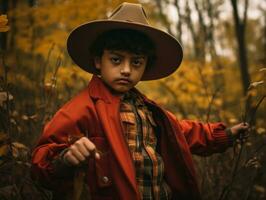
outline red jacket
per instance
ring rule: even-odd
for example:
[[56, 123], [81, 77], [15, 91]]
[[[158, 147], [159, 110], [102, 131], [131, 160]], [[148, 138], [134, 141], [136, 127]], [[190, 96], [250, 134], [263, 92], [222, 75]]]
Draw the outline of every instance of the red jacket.
[[[85, 89], [59, 110], [51, 121], [45, 126], [44, 131], [33, 153], [32, 162], [32, 174], [34, 178], [46, 184], [58, 192], [72, 182], [73, 169], [68, 170], [59, 176], [53, 166], [52, 161], [61, 151], [70, 145], [69, 138], [74, 137], [78, 137], [86, 133], [88, 138], [93, 142], [100, 151], [104, 152], [99, 162], [89, 158], [86, 179], [93, 199], [105, 200], [109, 199], [136, 200], [140, 199], [135, 178], [135, 174], [134, 167], [128, 147], [124, 139], [121, 124], [119, 112], [120, 98], [112, 95], [99, 78], [94, 76], [86, 89]], [[174, 199], [200, 199], [199, 190], [197, 184], [195, 171], [191, 153], [202, 155], [207, 155], [217, 152], [223, 152], [231, 143], [224, 130], [225, 126], [221, 123], [203, 124], [198, 122], [188, 121], [178, 121], [174, 115], [158, 106], [156, 103], [144, 97], [148, 108], [153, 112], [154, 119], [157, 124], [158, 150], [163, 159], [165, 167], [165, 179], [173, 191]]]

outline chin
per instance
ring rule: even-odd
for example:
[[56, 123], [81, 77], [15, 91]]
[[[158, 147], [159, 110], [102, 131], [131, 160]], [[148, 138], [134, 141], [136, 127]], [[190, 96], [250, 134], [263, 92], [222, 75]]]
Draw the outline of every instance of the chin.
[[116, 90], [116, 93], [123, 94], [127, 93], [129, 90]]
[[124, 94], [130, 90], [131, 89], [126, 88], [128, 89], [124, 88], [112, 88], [113, 95], [114, 94], [123, 95]]

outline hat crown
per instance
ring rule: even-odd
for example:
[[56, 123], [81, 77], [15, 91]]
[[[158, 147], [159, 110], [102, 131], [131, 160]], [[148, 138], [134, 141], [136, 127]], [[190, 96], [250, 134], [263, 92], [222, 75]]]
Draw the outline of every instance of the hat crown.
[[146, 14], [141, 4], [137, 4], [124, 2], [115, 10], [113, 12], [108, 19], [111, 20], [127, 21], [128, 22], [138, 23], [146, 25], [149, 25]]

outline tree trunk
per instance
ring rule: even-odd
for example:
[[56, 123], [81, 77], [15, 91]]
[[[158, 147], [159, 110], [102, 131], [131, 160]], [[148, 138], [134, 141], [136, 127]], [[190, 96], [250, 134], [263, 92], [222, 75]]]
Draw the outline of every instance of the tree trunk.
[[238, 49], [238, 60], [241, 73], [242, 82], [244, 95], [247, 95], [249, 84], [250, 86], [250, 78], [248, 70], [247, 47], [246, 49], [246, 46], [245, 39], [246, 21], [248, 4], [248, 0], [245, 0], [245, 3], [244, 16], [243, 20], [240, 19], [237, 6], [237, 0], [231, 0], [231, 4], [233, 9], [233, 14], [235, 26], [235, 33], [237, 41]]
[[200, 49], [198, 39], [198, 37], [195, 31], [191, 17], [191, 10], [189, 6], [188, 0], [186, 0], [185, 10], [186, 10], [185, 18], [188, 28], [190, 31], [192, 38], [193, 42], [194, 56], [196, 59], [199, 58], [200, 53]]
[[205, 22], [204, 24], [204, 19], [202, 14], [203, 10], [200, 9], [199, 5], [197, 0], [194, 0], [194, 5], [196, 9], [198, 17], [198, 23], [200, 26], [199, 25], [198, 38], [198, 42], [199, 53], [198, 57], [201, 61], [205, 62], [206, 52], [207, 34], [207, 28]]
[[155, 0], [157, 6], [159, 10], [159, 15], [161, 19], [166, 27], [169, 34], [173, 35], [173, 33], [172, 33], [169, 21], [168, 22], [167, 17], [163, 12], [162, 0]]
[[175, 0], [175, 5], [177, 9], [178, 16], [178, 20], [176, 28], [177, 28], [177, 37], [178, 41], [182, 44], [182, 24], [183, 18], [181, 12], [180, 6], [179, 4], [179, 0]]
[[[211, 0], [207, 0], [206, 3], [206, 8], [208, 17], [210, 21], [210, 23], [208, 27], [206, 32], [207, 36], [206, 41], [208, 45], [208, 47], [212, 62], [214, 63], [214, 67], [213, 67], [216, 73], [215, 72], [213, 81], [214, 79], [213, 85], [215, 86], [215, 90], [219, 88], [219, 91], [222, 91], [225, 83], [224, 80], [224, 76], [221, 72], [221, 71], [223, 67], [220, 61], [220, 59], [217, 53], [215, 45], [214, 32], [215, 28], [214, 24], [214, 20], [219, 18], [218, 12], [219, 4], [215, 5], [215, 1], [213, 4]], [[217, 12], [216, 13], [216, 14], [213, 13]]]

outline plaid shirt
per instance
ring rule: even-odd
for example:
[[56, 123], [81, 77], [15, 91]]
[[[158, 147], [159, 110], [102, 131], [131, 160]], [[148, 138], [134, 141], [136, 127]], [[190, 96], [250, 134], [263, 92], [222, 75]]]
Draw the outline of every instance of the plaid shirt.
[[127, 141], [134, 163], [136, 172], [136, 178], [139, 190], [143, 200], [158, 200], [156, 199], [165, 200], [171, 198], [171, 191], [169, 187], [166, 183], [164, 179], [164, 164], [162, 158], [156, 151], [157, 140], [154, 129], [156, 125], [152, 117], [152, 113], [148, 110], [140, 96], [135, 93], [131, 91], [124, 96], [121, 104], [120, 113], [121, 118], [123, 125], [124, 132], [126, 141]]

